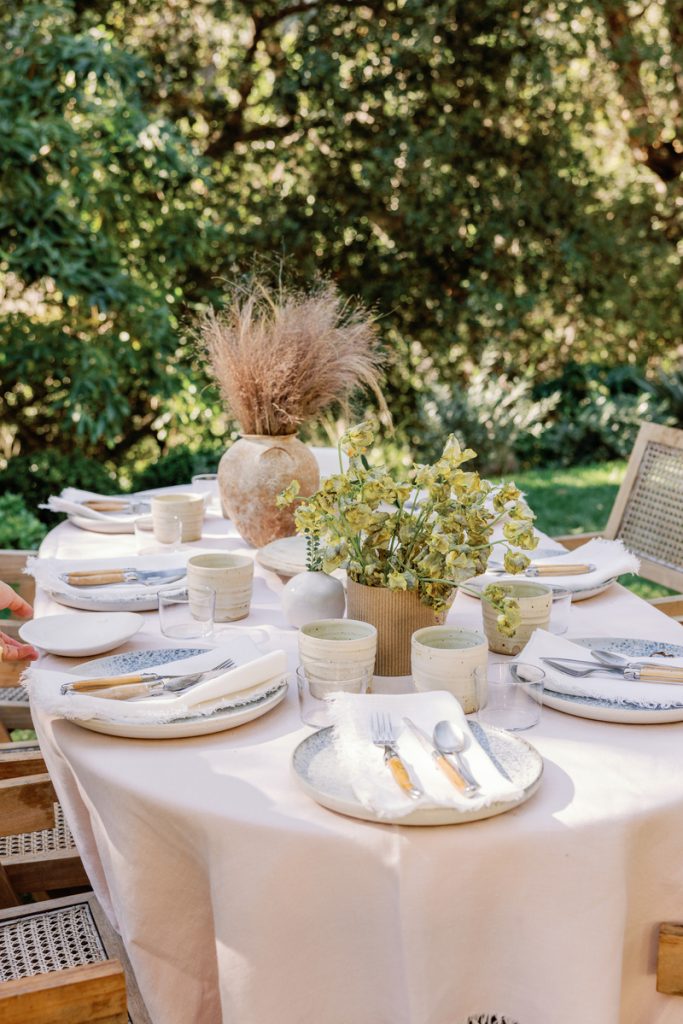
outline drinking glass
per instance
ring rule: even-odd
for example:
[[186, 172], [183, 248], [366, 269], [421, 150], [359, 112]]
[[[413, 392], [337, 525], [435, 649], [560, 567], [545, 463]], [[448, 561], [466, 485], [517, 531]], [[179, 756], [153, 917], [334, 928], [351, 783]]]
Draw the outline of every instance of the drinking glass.
[[337, 680], [327, 679], [323, 682], [316, 676], [311, 676], [306, 668], [301, 666], [296, 670], [300, 716], [303, 723], [320, 729], [331, 724], [330, 715], [331, 710], [328, 698], [339, 692], [366, 693], [371, 674], [366, 668], [357, 668], [355, 674], [341, 673]]
[[209, 587], [195, 585], [190, 588], [179, 586], [161, 588], [158, 593], [160, 624], [161, 631], [164, 636], [174, 639], [209, 639], [213, 636], [215, 603], [215, 592]]
[[179, 550], [181, 545], [182, 525], [181, 517], [175, 515], [168, 518], [162, 540], [154, 531], [154, 523], [151, 515], [136, 518], [134, 525], [134, 532], [136, 543], [137, 553], [141, 555], [166, 553]]
[[519, 662], [489, 664], [487, 671], [480, 676], [479, 685], [484, 678], [486, 685], [486, 693], [480, 693], [479, 708], [476, 717], [480, 723], [497, 727], [510, 731], [519, 731], [529, 729], [540, 722], [545, 674], [543, 670], [535, 666]]
[[564, 588], [557, 587], [551, 587], [553, 593], [550, 619], [548, 628], [550, 632], [559, 635], [567, 633], [569, 625], [569, 619], [572, 600], [572, 592]]
[[205, 508], [208, 511], [220, 511], [218, 476], [217, 474], [206, 473], [194, 475], [191, 480], [193, 490], [202, 494], [204, 498]]

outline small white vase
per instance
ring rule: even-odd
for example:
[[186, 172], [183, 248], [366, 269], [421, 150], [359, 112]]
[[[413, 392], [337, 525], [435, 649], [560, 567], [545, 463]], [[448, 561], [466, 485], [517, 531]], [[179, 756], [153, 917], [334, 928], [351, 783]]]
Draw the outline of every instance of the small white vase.
[[338, 619], [344, 616], [346, 600], [343, 585], [340, 580], [319, 571], [307, 571], [296, 575], [289, 580], [282, 593], [282, 606], [285, 617], [290, 625], [299, 628], [311, 622], [323, 619]]

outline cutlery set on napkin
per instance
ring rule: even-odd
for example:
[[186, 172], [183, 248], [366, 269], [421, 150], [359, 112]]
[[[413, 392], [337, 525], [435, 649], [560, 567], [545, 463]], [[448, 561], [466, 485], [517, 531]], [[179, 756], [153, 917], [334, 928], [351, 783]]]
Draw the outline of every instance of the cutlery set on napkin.
[[380, 695], [337, 694], [331, 701], [331, 719], [334, 726], [334, 744], [340, 769], [361, 804], [379, 817], [394, 818], [408, 815], [417, 807], [450, 807], [467, 811], [497, 803], [519, 800], [521, 790], [504, 776], [473, 735], [458, 701], [449, 693], [433, 691], [428, 694]]
[[235, 631], [229, 642], [195, 656], [153, 666], [141, 673], [85, 678], [68, 672], [55, 672], [33, 667], [28, 670], [27, 679], [33, 701], [48, 713], [75, 721], [95, 719], [123, 722], [165, 723], [192, 716], [204, 716], [258, 699], [286, 685], [286, 653], [280, 649], [265, 653], [246, 635]]
[[33, 558], [28, 561], [26, 571], [34, 577], [37, 584], [57, 598], [61, 595], [79, 596], [86, 599], [91, 593], [94, 599], [104, 594], [114, 599], [134, 600], [148, 598], [155, 588], [183, 579], [187, 573], [185, 567], [178, 563], [184, 561], [183, 556], [176, 553], [137, 556], [135, 568], [128, 566], [122, 557], [72, 560], [45, 558]]
[[683, 658], [649, 659], [626, 659], [620, 664], [619, 657], [607, 651], [591, 651], [584, 646], [542, 630], [535, 630], [519, 659], [544, 669], [546, 676], [546, 689], [559, 693], [608, 701], [616, 705], [636, 704], [641, 707], [664, 708], [683, 707]]
[[586, 589], [606, 583], [620, 575], [639, 571], [639, 559], [626, 549], [622, 541], [596, 538], [573, 550], [536, 559], [533, 552], [529, 552], [532, 563], [524, 573], [516, 575], [506, 574], [503, 567], [494, 565], [483, 575], [477, 578], [477, 584], [483, 586], [493, 582], [500, 582], [528, 577], [548, 578], [555, 585], [571, 590]]
[[144, 494], [118, 495], [104, 495], [67, 486], [59, 496], [49, 496], [47, 503], [38, 506], [54, 512], [79, 517], [111, 522], [119, 519], [130, 522], [131, 517], [147, 514], [151, 511], [149, 496]]

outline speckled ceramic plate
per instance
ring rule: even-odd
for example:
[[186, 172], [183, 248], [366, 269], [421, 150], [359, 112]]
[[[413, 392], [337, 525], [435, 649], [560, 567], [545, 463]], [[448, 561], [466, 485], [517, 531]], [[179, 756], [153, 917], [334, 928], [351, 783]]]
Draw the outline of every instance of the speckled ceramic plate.
[[307, 551], [305, 538], [301, 536], [292, 536], [273, 541], [258, 550], [255, 557], [259, 564], [265, 568], [283, 577], [291, 577], [307, 570], [306, 555]]
[[[288, 684], [286, 678], [280, 680], [274, 679], [264, 692], [251, 699], [240, 699], [234, 706], [219, 710], [210, 715], [188, 717], [167, 723], [129, 722], [105, 721], [97, 719], [85, 720], [73, 720], [75, 724], [92, 731], [124, 738], [165, 740], [201, 736], [228, 730], [256, 719], [267, 713], [283, 701], [286, 695]], [[142, 670], [156, 665], [175, 662], [204, 653], [208, 648], [176, 648], [136, 651], [88, 661], [70, 670], [75, 675], [86, 677], [93, 673], [100, 674], [110, 673], [115, 674]]]
[[299, 784], [313, 800], [332, 811], [371, 822], [412, 826], [428, 826], [461, 824], [502, 814], [523, 803], [530, 798], [540, 785], [543, 769], [543, 760], [534, 747], [525, 740], [502, 730], [469, 722], [472, 732], [502, 773], [523, 790], [521, 797], [515, 801], [500, 802], [469, 812], [449, 807], [441, 807], [418, 809], [400, 818], [380, 818], [359, 802], [339, 766], [332, 742], [332, 727], [315, 732], [300, 743], [293, 753], [292, 765]]
[[[647, 725], [683, 722], [683, 687], [681, 687], [681, 704], [676, 706], [649, 706], [633, 701], [625, 703], [585, 696], [561, 693], [546, 687], [543, 697], [544, 706], [579, 717], [600, 721], [622, 724], [642, 724]], [[656, 658], [658, 654], [664, 657], [683, 657], [683, 646], [669, 643], [633, 638], [593, 637], [589, 638], [572, 638], [573, 642], [581, 644], [589, 649], [602, 648], [628, 657], [645, 658]]]

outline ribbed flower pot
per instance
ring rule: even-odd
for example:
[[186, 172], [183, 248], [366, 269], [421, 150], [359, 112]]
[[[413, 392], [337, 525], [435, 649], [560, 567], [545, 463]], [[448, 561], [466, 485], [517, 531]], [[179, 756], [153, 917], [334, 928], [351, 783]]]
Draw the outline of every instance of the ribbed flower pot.
[[237, 440], [222, 456], [218, 469], [218, 477], [223, 515], [234, 522], [239, 533], [248, 544], [258, 548], [278, 538], [295, 535], [296, 531], [293, 515], [295, 506], [279, 509], [276, 505], [276, 497], [295, 480], [299, 480], [301, 496], [309, 496], [318, 489], [320, 480], [317, 461], [311, 451], [294, 435], [275, 436], [257, 435], [245, 435]]
[[434, 609], [422, 603], [416, 591], [391, 590], [387, 588], [366, 586], [349, 579], [347, 585], [347, 614], [349, 618], [365, 621], [375, 626], [378, 634], [375, 674], [379, 676], [403, 676], [411, 674], [411, 639], [413, 632], [426, 626], [442, 624], [447, 612], [436, 613]]

